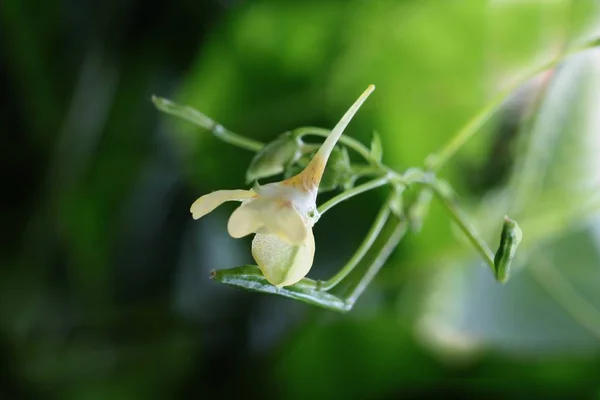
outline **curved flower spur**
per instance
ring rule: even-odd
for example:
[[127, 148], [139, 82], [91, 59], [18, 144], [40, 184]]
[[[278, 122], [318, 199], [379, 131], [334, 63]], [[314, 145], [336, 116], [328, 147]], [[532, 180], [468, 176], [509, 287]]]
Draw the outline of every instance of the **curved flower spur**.
[[194, 219], [198, 219], [214, 210], [226, 201], [238, 201], [242, 203], [231, 215], [228, 222], [228, 233], [235, 238], [241, 238], [256, 233], [252, 243], [252, 255], [265, 278], [273, 285], [279, 288], [297, 283], [308, 273], [313, 263], [315, 245], [312, 229], [318, 218], [316, 200], [320, 183], [330, 155], [347, 125], [367, 98], [375, 89], [374, 85], [370, 85], [347, 111], [325, 140], [308, 165], [298, 174], [282, 181], [261, 185], [256, 184], [251, 190], [221, 190], [202, 196], [193, 203], [190, 209]]

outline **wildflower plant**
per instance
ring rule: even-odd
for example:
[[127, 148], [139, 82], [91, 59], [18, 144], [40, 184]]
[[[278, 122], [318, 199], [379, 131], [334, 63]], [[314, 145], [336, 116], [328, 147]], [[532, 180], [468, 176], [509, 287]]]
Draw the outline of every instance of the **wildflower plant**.
[[[377, 133], [368, 147], [344, 133], [345, 129], [375, 88], [372, 84], [360, 95], [331, 131], [315, 127], [303, 127], [281, 134], [269, 143], [264, 144], [230, 131], [195, 109], [155, 96], [153, 102], [159, 110], [181, 118], [211, 132], [218, 138], [237, 147], [256, 153], [246, 172], [248, 188], [219, 190], [200, 196], [190, 207], [193, 219], [199, 219], [228, 200], [242, 203], [230, 216], [227, 227], [229, 233], [234, 239], [253, 235], [252, 254], [256, 264], [215, 271], [211, 275], [215, 281], [253, 291], [279, 295], [340, 312], [349, 311], [408, 231], [418, 232], [434, 197], [439, 199], [451, 217], [489, 267], [496, 280], [501, 284], [509, 280], [511, 265], [522, 237], [518, 223], [506, 216], [502, 224], [497, 250], [493, 252], [484, 241], [457, 202], [457, 197], [449, 183], [438, 178], [437, 172], [481, 127], [514, 90], [541, 72], [554, 67], [569, 54], [596, 46], [598, 41], [593, 41], [560, 56], [535, 70], [498, 95], [460, 130], [442, 150], [426, 158], [424, 168], [412, 168], [400, 173], [382, 163], [383, 148]], [[327, 211], [352, 197], [380, 187], [389, 187], [389, 193], [365, 238], [348, 262], [332, 277], [323, 281], [308, 278], [316, 249], [312, 228]], [[374, 254], [360, 279], [341, 285], [371, 250]], [[338, 190], [337, 195], [317, 206], [318, 194]], [[325, 138], [320, 147], [303, 140], [308, 135]], [[405, 201], [405, 190], [415, 186], [418, 191], [413, 200]], [[283, 175], [282, 181], [262, 184], [258, 181]], [[348, 151], [356, 153], [363, 160], [359, 163], [351, 162]]]

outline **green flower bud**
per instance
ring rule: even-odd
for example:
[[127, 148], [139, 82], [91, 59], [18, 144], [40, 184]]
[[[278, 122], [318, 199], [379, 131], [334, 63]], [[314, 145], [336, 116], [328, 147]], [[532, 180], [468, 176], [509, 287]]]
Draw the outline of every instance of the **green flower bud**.
[[522, 238], [522, 232], [517, 223], [506, 216], [503, 226], [499, 247], [495, 254], [494, 263], [496, 271], [496, 279], [502, 283], [506, 282], [509, 278], [510, 268], [518, 246]]
[[284, 172], [287, 166], [296, 161], [301, 155], [301, 148], [302, 144], [301, 140], [297, 138], [290, 132], [285, 132], [275, 140], [265, 145], [255, 156], [251, 162], [246, 174], [246, 182], [250, 183], [258, 179], [270, 177]]

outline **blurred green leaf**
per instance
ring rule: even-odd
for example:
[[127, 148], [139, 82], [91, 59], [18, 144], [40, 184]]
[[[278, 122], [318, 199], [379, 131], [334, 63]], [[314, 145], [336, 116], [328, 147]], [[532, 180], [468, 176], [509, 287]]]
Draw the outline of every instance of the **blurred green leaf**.
[[[575, 319], [569, 310], [564, 308], [556, 294], [547, 290], [534, 274], [545, 274], [541, 260], [550, 263], [552, 268], [560, 271], [565, 284], [571, 287], [593, 307], [600, 310], [600, 300], [596, 289], [600, 284], [600, 252], [588, 229], [553, 240], [529, 258], [530, 267], [515, 274], [507, 285], [499, 286], [479, 262], [469, 262], [467, 269], [458, 264], [448, 264], [437, 276], [431, 288], [424, 313], [419, 320], [420, 335], [436, 345], [458, 349], [457, 343], [462, 342], [461, 346], [487, 346], [514, 355], [527, 356], [554, 354], [586, 354], [600, 350], [600, 329], [595, 333]], [[536, 268], [536, 272], [529, 272], [532, 267]]]
[[600, 180], [599, 169], [595, 167], [600, 143], [597, 133], [600, 122], [596, 112], [600, 90], [600, 76], [597, 68], [598, 56], [592, 52], [570, 58], [552, 77], [530, 132], [525, 132], [519, 157], [515, 163], [512, 186], [481, 204], [476, 223], [489, 235], [495, 223], [492, 218], [507, 212], [518, 217], [524, 233], [523, 242], [514, 260], [513, 279], [503, 288], [495, 287], [492, 279], [484, 277], [486, 271], [476, 262], [458, 259], [441, 263], [442, 270], [431, 284], [424, 313], [419, 320], [422, 335], [447, 347], [486, 345], [511, 354], [530, 355], [560, 353], [588, 353], [600, 350], [600, 300], [595, 289], [600, 285], [600, 256], [598, 240], [594, 233], [597, 229], [596, 210], [585, 210], [584, 206], [591, 189]]

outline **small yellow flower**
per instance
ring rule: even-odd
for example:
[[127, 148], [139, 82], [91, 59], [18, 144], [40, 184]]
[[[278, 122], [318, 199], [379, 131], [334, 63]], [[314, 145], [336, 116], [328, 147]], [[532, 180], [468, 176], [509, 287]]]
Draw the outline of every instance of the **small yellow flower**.
[[249, 190], [221, 190], [202, 196], [193, 203], [190, 210], [194, 219], [199, 219], [227, 201], [239, 201], [243, 203], [231, 215], [228, 222], [228, 233], [235, 238], [240, 238], [255, 233], [252, 245], [252, 255], [267, 280], [277, 287], [292, 285], [304, 277], [309, 271], [313, 262], [315, 247], [312, 227], [318, 218], [316, 199], [320, 182], [328, 159], [339, 138], [354, 115], [375, 87], [371, 84], [349, 109], [328, 136], [314, 157], [302, 172], [286, 180], [255, 187]]

